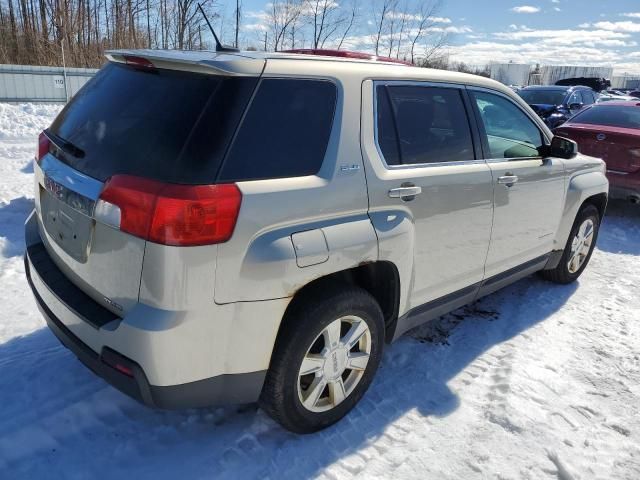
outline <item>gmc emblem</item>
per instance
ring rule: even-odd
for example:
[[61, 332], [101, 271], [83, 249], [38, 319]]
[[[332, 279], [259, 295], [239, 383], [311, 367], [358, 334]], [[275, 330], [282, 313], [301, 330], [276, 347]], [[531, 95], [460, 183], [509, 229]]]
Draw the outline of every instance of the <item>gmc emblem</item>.
[[63, 191], [64, 187], [53, 180], [49, 177], [45, 175], [44, 180], [45, 188], [53, 194], [56, 198], [61, 199], [63, 196]]

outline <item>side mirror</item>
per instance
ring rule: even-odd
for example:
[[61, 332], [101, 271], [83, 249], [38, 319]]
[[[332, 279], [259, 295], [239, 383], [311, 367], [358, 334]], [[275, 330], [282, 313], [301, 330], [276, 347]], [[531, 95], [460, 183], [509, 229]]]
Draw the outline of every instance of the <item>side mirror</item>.
[[572, 103], [570, 104], [569, 105], [569, 109], [573, 111], [574, 110], [580, 110], [584, 107], [583, 103]]
[[543, 158], [548, 157], [553, 157], [565, 159], [571, 159], [576, 157], [578, 153], [578, 144], [572, 140], [557, 136], [554, 136], [550, 145], [544, 145], [539, 149], [539, 153]]

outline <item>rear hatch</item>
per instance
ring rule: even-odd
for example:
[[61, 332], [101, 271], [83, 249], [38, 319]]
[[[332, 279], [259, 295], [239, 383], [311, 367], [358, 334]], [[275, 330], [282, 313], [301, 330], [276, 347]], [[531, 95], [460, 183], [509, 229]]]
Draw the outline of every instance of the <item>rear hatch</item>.
[[[116, 314], [123, 315], [137, 303], [146, 242], [143, 232], [150, 231], [150, 226], [140, 227], [140, 216], [154, 205], [145, 203], [149, 198], [145, 189], [158, 189], [177, 185], [186, 186], [214, 184], [222, 160], [239, 121], [256, 85], [259, 73], [255, 76], [235, 76], [211, 67], [210, 74], [201, 63], [197, 72], [187, 71], [193, 64], [174, 62], [175, 68], [158, 68], [144, 58], [119, 56], [129, 63], [109, 62], [68, 104], [41, 137], [36, 167], [36, 205], [41, 233], [46, 248], [55, 263], [73, 283], [102, 305]], [[105, 207], [105, 188], [117, 183], [119, 187], [115, 195], [137, 208], [130, 213]], [[127, 229], [120, 228], [121, 221], [134, 226]], [[139, 190], [126, 190], [132, 183], [131, 178]]]

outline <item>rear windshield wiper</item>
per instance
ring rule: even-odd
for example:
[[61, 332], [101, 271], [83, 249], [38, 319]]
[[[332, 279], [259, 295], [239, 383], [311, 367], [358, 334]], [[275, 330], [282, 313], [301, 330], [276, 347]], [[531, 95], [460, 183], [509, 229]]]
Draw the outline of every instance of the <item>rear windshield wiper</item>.
[[77, 158], [82, 158], [85, 156], [85, 152], [71, 142], [62, 138], [57, 135], [53, 134], [50, 130], [46, 129], [45, 133], [56, 146], [66, 153], [71, 155]]

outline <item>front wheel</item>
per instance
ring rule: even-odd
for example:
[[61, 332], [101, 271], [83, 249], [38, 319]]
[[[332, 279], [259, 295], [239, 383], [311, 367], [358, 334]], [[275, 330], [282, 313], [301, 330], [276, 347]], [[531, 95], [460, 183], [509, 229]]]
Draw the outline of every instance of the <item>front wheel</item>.
[[366, 391], [379, 365], [384, 343], [384, 320], [379, 306], [373, 297], [363, 289], [353, 287], [337, 293], [311, 296], [297, 305], [288, 313], [276, 346], [260, 400], [262, 408], [286, 429], [298, 433], [310, 433], [326, 427], [338, 421], [352, 409]]
[[553, 270], [546, 270], [541, 272], [543, 277], [556, 283], [565, 284], [573, 282], [582, 274], [588, 263], [595, 247], [600, 225], [600, 214], [596, 207], [592, 205], [585, 205], [578, 213], [570, 234], [561, 259], [558, 265]]

